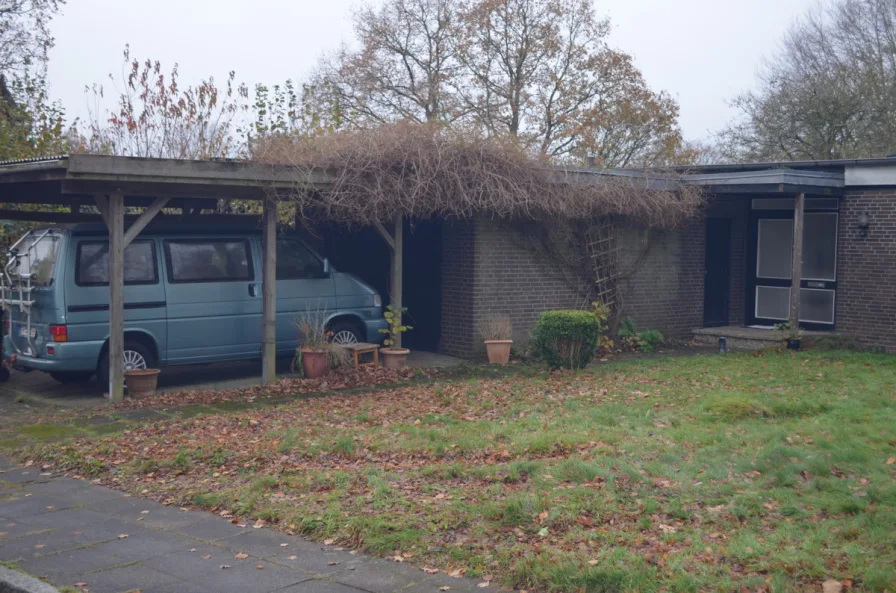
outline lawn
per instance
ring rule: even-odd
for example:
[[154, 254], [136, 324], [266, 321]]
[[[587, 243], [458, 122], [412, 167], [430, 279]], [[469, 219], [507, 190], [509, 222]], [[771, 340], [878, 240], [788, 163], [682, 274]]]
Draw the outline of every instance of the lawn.
[[821, 591], [824, 580], [836, 579], [851, 591], [896, 591], [896, 357], [849, 352], [803, 353], [770, 352], [757, 355], [700, 356], [604, 365], [575, 375], [529, 371], [501, 378], [475, 378], [340, 395], [137, 426], [124, 433], [37, 447], [29, 455], [138, 494], [183, 506], [200, 506], [250, 524], [259, 519], [280, 529], [365, 550], [431, 569], [472, 576], [531, 591]]

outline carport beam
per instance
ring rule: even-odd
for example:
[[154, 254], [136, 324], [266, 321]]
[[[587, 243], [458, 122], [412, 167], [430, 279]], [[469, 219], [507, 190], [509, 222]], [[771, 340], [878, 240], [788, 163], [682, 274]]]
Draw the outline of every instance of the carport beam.
[[791, 296], [789, 325], [791, 332], [799, 332], [799, 326], [801, 299], [801, 285], [803, 261], [804, 210], [805, 194], [800, 193], [796, 196], [794, 210], [793, 252]]
[[[391, 303], [394, 308], [394, 313], [397, 317], [396, 321], [400, 326], [402, 322], [403, 266], [403, 215], [399, 214], [395, 218], [393, 238], [391, 281]], [[393, 348], [402, 348], [401, 339], [402, 335], [400, 331], [394, 337], [394, 341]]]
[[277, 239], [276, 235], [277, 213], [277, 205], [274, 200], [266, 199], [263, 206], [263, 231], [264, 235], [263, 274], [262, 294], [263, 298], [263, 355], [262, 384], [267, 385], [276, 381], [276, 251]]
[[[112, 403], [119, 403], [123, 401], [124, 393], [123, 359], [124, 339], [124, 304], [123, 300], [124, 278], [124, 195], [112, 195], [104, 205], [108, 205], [108, 224], [110, 241], [109, 258], [110, 279], [109, 284], [110, 289], [109, 370], [109, 397]], [[98, 204], [106, 200], [97, 199]]]

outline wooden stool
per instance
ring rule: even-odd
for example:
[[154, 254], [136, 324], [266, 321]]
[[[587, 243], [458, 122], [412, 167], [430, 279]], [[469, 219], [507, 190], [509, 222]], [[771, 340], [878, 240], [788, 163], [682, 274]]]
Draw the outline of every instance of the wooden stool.
[[[380, 347], [378, 344], [366, 343], [355, 343], [353, 344], [347, 344], [343, 346], [352, 353], [355, 368], [358, 368], [362, 366], [373, 366], [374, 368], [378, 367], [379, 358], [378, 353]], [[365, 354], [373, 354], [373, 361], [365, 363], [360, 362], [360, 357]]]

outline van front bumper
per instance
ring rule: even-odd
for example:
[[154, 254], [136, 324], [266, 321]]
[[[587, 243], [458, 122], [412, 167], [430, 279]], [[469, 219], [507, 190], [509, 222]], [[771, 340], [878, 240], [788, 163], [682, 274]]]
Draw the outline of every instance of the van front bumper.
[[386, 335], [380, 332], [381, 329], [387, 329], [388, 325], [386, 320], [382, 318], [364, 321], [367, 336], [366, 337], [366, 342], [377, 344], [382, 342]]

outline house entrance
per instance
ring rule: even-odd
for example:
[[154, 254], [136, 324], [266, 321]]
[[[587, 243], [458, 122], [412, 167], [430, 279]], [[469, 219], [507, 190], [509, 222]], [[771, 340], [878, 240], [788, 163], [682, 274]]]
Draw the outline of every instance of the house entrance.
[[[751, 201], [751, 245], [749, 249], [746, 319], [747, 325], [766, 326], [787, 322], [789, 318], [792, 284], [794, 221], [794, 198], [758, 198]], [[834, 326], [837, 284], [837, 240], [839, 220], [839, 200], [835, 198], [807, 198], [805, 203], [802, 276], [800, 280], [800, 325], [808, 329], [832, 330]]]

